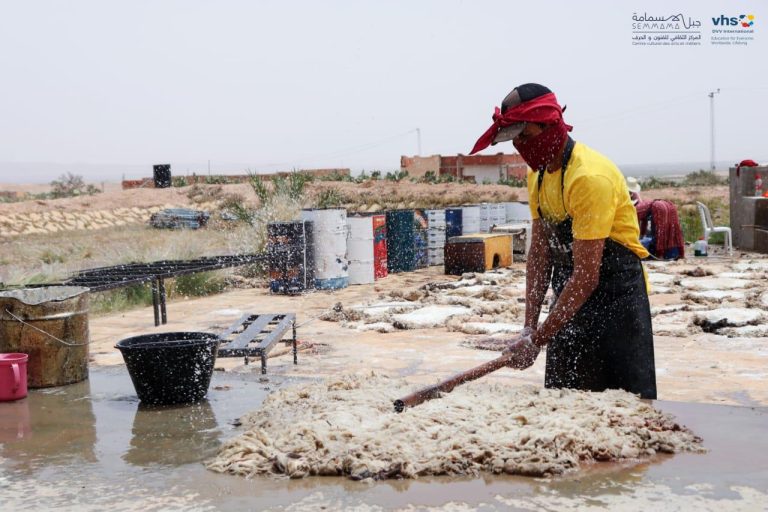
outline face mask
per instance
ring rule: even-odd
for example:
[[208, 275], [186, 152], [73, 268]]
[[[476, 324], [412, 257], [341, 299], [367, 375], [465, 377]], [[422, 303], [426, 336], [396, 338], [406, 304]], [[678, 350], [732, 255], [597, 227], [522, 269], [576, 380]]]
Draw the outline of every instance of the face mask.
[[556, 155], [563, 146], [568, 136], [568, 131], [567, 127], [562, 120], [558, 123], [549, 125], [537, 136], [517, 142], [513, 142], [514, 146], [529, 166], [535, 171], [543, 171], [552, 161]]

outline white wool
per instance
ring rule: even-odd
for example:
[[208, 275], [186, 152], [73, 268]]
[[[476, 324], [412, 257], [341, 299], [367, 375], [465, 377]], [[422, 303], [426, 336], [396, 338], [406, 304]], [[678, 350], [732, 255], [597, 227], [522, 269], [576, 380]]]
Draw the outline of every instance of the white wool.
[[414, 308], [418, 307], [418, 303], [415, 303], [407, 301], [392, 301], [390, 302], [379, 302], [368, 305], [359, 305], [350, 307], [351, 310], [358, 311], [367, 316], [375, 316], [405, 309]]
[[728, 290], [705, 290], [707, 291], [691, 292], [683, 295], [683, 299], [702, 300], [712, 302], [719, 302], [723, 300], [743, 300], [746, 298], [746, 294], [742, 291]]
[[473, 286], [468, 286], [456, 289], [452, 294], [459, 295], [465, 295], [470, 296], [476, 294], [485, 290], [489, 286], [481, 285], [471, 285]]
[[661, 314], [665, 314], [685, 310], [688, 306], [685, 304], [669, 304], [653, 307], [651, 309], [651, 316], [654, 317]]
[[713, 324], [720, 322], [724, 322], [724, 326], [730, 326], [737, 327], [760, 322], [765, 318], [765, 312], [757, 309], [735, 308], [720, 308], [712, 310], [696, 312], [694, 321], [698, 323], [707, 322]]
[[747, 272], [723, 272], [717, 274], [717, 277], [724, 278], [743, 279], [747, 280], [754, 279], [758, 274]]
[[461, 306], [452, 306], [434, 305], [422, 308], [406, 313], [392, 315], [392, 319], [395, 326], [411, 329], [433, 327], [445, 324], [448, 319], [457, 315], [465, 315], [471, 313], [471, 309]]
[[484, 334], [507, 333], [514, 333], [522, 331], [524, 325], [520, 324], [502, 323], [469, 322], [467, 322], [462, 325], [461, 331], [470, 334]]
[[740, 279], [713, 277], [702, 277], [700, 278], [689, 278], [681, 280], [680, 285], [687, 290], [724, 290], [750, 288], [755, 284], [748, 280]]
[[678, 311], [670, 314], [660, 314], [653, 318], [652, 327], [654, 335], [662, 335], [669, 336], [684, 337], [701, 330], [693, 324], [694, 313], [687, 311]]
[[725, 328], [721, 330], [718, 330], [718, 333], [731, 337], [760, 338], [768, 338], [768, 325], [764, 324], [760, 325], [747, 325], [739, 327]]
[[652, 284], [669, 285], [673, 285], [679, 278], [679, 276], [672, 274], [667, 274], [655, 272], [648, 272], [648, 281]]
[[460, 475], [484, 472], [542, 476], [562, 473], [593, 461], [633, 459], [660, 452], [701, 451], [700, 440], [694, 434], [634, 395], [617, 390], [595, 393], [567, 390], [547, 390], [531, 386], [511, 387], [491, 383], [475, 382], [458, 387], [451, 393], [398, 414], [393, 411], [393, 400], [414, 391], [414, 386], [401, 381], [372, 375], [367, 377], [342, 376], [315, 383], [280, 390], [269, 396], [260, 409], [241, 419], [246, 432], [224, 443], [217, 456], [206, 464], [209, 469], [249, 477], [266, 474], [278, 474], [299, 478], [313, 475], [348, 476], [354, 479], [413, 478], [430, 475]]
[[652, 285], [651, 288], [651, 295], [656, 294], [666, 294], [671, 293], [675, 290], [674, 289], [670, 287], [656, 285]]
[[768, 259], [762, 259], [760, 260], [755, 260], [747, 262], [743, 262], [737, 263], [732, 266], [733, 269], [739, 271], [763, 271], [768, 270]]
[[388, 322], [374, 322], [376, 323], [364, 324], [355, 324], [355, 328], [360, 331], [374, 331], [383, 333], [392, 332], [396, 330], [392, 324]]

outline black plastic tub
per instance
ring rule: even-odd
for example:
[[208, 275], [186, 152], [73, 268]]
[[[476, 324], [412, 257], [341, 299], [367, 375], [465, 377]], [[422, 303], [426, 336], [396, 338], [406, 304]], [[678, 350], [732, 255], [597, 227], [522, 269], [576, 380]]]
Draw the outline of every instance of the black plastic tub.
[[115, 347], [121, 351], [123, 357], [138, 397], [143, 403], [157, 405], [193, 403], [204, 398], [209, 386], [220, 341], [218, 335], [202, 332], [171, 332], [131, 337], [118, 342]]

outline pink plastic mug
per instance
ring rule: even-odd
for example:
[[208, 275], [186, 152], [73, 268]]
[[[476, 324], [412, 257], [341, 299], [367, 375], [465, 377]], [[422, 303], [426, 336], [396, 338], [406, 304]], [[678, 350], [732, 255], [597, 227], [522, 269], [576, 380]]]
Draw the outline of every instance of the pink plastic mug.
[[0, 353], [0, 401], [11, 401], [20, 399], [27, 396], [27, 367], [28, 355], [23, 353]]

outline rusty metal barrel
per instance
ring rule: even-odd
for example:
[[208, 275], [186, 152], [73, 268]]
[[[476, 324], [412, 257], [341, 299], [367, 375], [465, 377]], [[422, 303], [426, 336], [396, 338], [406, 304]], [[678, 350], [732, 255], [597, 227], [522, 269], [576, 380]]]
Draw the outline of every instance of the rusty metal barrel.
[[88, 321], [89, 297], [87, 288], [71, 286], [53, 286], [0, 291], [0, 352], [15, 352], [28, 354], [28, 385], [31, 389], [66, 385], [84, 380], [88, 378], [89, 336], [89, 325]]

